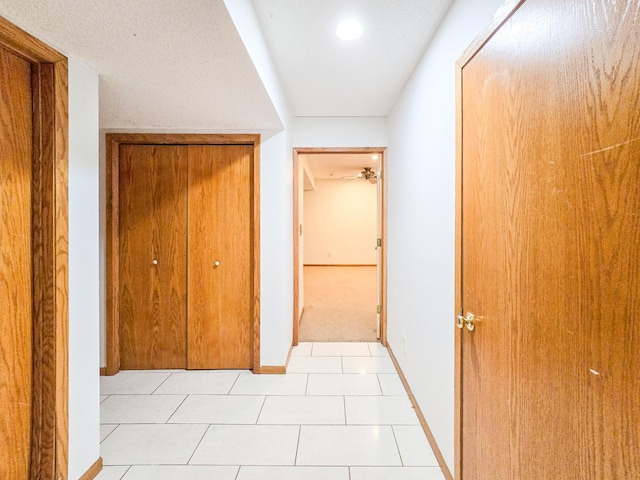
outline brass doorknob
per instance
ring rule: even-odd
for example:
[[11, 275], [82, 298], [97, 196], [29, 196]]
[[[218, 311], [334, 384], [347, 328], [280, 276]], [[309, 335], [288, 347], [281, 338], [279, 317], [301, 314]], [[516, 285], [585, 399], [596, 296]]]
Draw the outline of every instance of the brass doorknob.
[[458, 328], [462, 329], [465, 325], [469, 331], [473, 331], [475, 328], [475, 318], [474, 313], [468, 312], [466, 318], [461, 315], [457, 315], [457, 319], [456, 324]]

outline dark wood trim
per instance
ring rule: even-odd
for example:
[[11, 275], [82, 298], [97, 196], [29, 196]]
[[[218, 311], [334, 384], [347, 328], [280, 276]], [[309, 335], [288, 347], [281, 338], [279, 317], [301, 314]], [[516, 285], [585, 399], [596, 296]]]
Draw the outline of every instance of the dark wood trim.
[[286, 366], [261, 366], [257, 368], [254, 368], [254, 374], [285, 374], [286, 372]]
[[101, 456], [78, 480], [92, 480], [97, 477], [98, 474], [102, 471], [103, 465], [103, 460]]
[[68, 184], [68, 70], [66, 57], [0, 16], [0, 46], [32, 64], [33, 120], [32, 218], [33, 312], [33, 348], [32, 353], [33, 391], [30, 478], [54, 479], [67, 479], [68, 472]]
[[302, 266], [319, 267], [375, 267], [378, 265], [374, 264], [305, 264]]
[[23, 58], [33, 64], [64, 62], [67, 61], [66, 57], [57, 51], [30, 34], [21, 29], [4, 18], [0, 16], [0, 45], [5, 49]]
[[186, 145], [250, 145], [254, 146], [253, 157], [253, 205], [252, 212], [253, 228], [252, 235], [253, 251], [252, 278], [253, 298], [253, 370], [261, 370], [260, 361], [260, 135], [254, 134], [165, 134], [143, 133], [107, 133], [105, 141], [106, 147], [106, 240], [105, 244], [106, 268], [106, 375], [115, 375], [120, 369], [119, 334], [118, 276], [119, 252], [118, 226], [119, 210], [118, 200], [119, 194], [119, 148], [121, 144]]
[[[296, 346], [299, 342], [299, 326], [302, 315], [298, 313], [299, 307], [299, 234], [298, 226], [299, 206], [298, 196], [299, 192], [298, 180], [299, 170], [299, 154], [306, 154], [365, 153], [377, 154], [381, 155], [381, 165], [382, 175], [380, 179], [381, 185], [381, 212], [379, 212], [381, 219], [382, 243], [381, 260], [380, 297], [381, 301], [380, 322], [380, 341], [383, 346], [387, 346], [387, 311], [386, 307], [387, 299], [387, 240], [386, 219], [387, 213], [385, 171], [385, 157], [386, 147], [316, 148], [303, 148], [299, 147], [293, 149], [293, 293], [293, 330], [292, 345]], [[341, 266], [339, 265], [317, 265], [321, 266]]]
[[387, 347], [391, 358], [414, 409], [427, 438], [446, 480], [453, 480], [451, 473], [440, 450], [435, 438], [408, 383], [400, 366], [390, 346]]
[[260, 209], [260, 146], [261, 138], [259, 135], [247, 137], [243, 137], [238, 134], [237, 138], [247, 138], [247, 142], [252, 143], [254, 147], [253, 158], [253, 186], [252, 196], [253, 200], [252, 217], [252, 224], [253, 228], [252, 232], [253, 252], [252, 260], [253, 262], [253, 276], [252, 280], [253, 296], [253, 369], [261, 365], [260, 345], [261, 339], [261, 323], [260, 310], [261, 306], [260, 297]]
[[105, 376], [107, 375], [107, 371], [106, 367], [100, 367], [99, 371], [99, 375], [101, 376]]
[[299, 224], [299, 204], [298, 197], [300, 192], [299, 185], [299, 177], [300, 171], [298, 155], [298, 150], [294, 148], [293, 153], [293, 323], [292, 346], [297, 346], [299, 343], [299, 328], [302, 315], [300, 312], [299, 283], [300, 279], [299, 264], [300, 260], [299, 253], [299, 239], [300, 235]]
[[380, 341], [383, 346], [388, 347], [387, 336], [387, 259], [388, 245], [387, 218], [388, 213], [387, 196], [387, 190], [388, 186], [385, 178], [386, 174], [386, 148], [381, 154], [381, 177], [379, 180], [381, 183], [381, 232], [382, 237], [381, 258], [381, 276], [380, 280], [381, 284], [380, 326]]
[[294, 147], [294, 153], [303, 154], [347, 154], [351, 153], [356, 154], [364, 154], [368, 153], [375, 154], [381, 154], [386, 151], [386, 147], [347, 147], [343, 148], [311, 147]]
[[463, 296], [462, 287], [463, 283], [462, 266], [463, 245], [462, 241], [463, 209], [462, 201], [463, 185], [462, 181], [463, 165], [462, 153], [463, 131], [463, 69], [475, 56], [511, 16], [521, 7], [525, 0], [507, 0], [493, 18], [492, 22], [469, 46], [458, 60], [455, 67], [456, 97], [456, 193], [455, 226], [455, 293], [454, 310], [452, 317], [452, 326], [456, 331], [454, 335], [454, 459], [454, 474], [456, 479], [462, 479], [463, 450], [462, 445], [462, 410], [463, 406], [462, 389], [463, 376], [462, 361], [462, 352], [463, 332], [457, 329], [453, 320], [463, 307]]

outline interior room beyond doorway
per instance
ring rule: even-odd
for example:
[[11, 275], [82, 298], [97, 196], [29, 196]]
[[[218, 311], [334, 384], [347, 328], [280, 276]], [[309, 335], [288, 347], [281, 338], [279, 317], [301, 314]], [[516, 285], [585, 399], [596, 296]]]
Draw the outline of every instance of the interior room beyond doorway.
[[377, 246], [377, 238], [381, 238], [380, 188], [381, 153], [370, 152], [322, 153], [300, 155], [298, 159], [298, 263], [299, 285], [298, 296], [300, 308], [299, 341], [374, 342], [380, 337], [378, 310], [380, 294], [380, 251]]

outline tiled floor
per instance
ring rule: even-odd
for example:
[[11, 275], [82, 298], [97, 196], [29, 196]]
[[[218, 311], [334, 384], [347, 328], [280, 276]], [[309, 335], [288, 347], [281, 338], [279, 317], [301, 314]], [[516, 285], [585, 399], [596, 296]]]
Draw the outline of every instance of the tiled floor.
[[101, 453], [105, 466], [97, 480], [440, 480], [443, 476], [386, 349], [377, 343], [303, 343], [294, 348], [287, 375], [255, 375], [245, 371], [124, 371], [113, 377], [101, 377]]

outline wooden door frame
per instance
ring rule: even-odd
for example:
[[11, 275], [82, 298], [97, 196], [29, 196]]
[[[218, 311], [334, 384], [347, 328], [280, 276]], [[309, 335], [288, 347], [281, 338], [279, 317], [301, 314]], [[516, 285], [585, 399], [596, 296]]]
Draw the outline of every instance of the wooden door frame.
[[68, 473], [68, 195], [68, 58], [0, 16], [0, 47], [29, 62], [32, 67], [33, 117], [32, 206], [32, 251], [33, 303], [32, 320], [33, 336], [32, 359], [32, 400], [30, 478], [67, 479]]
[[119, 171], [119, 144], [184, 145], [253, 145], [252, 214], [252, 266], [253, 356], [253, 368], [256, 373], [260, 370], [260, 195], [260, 135], [254, 134], [164, 134], [142, 133], [106, 133], [106, 142], [106, 282], [106, 367], [104, 371], [105, 375], [115, 375], [120, 369], [119, 330]]
[[298, 222], [300, 205], [298, 200], [299, 194], [298, 176], [299, 172], [299, 155], [316, 154], [379, 154], [382, 174], [379, 179], [381, 183], [381, 196], [380, 200], [381, 210], [378, 214], [381, 222], [382, 250], [380, 257], [380, 267], [381, 275], [379, 288], [381, 289], [380, 296], [380, 341], [383, 346], [387, 346], [387, 258], [386, 254], [387, 250], [387, 220], [386, 184], [384, 180], [386, 147], [358, 147], [354, 148], [293, 148], [293, 155], [293, 289], [293, 330], [292, 345], [296, 346], [299, 342], [299, 326], [301, 318], [299, 312], [299, 229]]
[[[462, 284], [463, 280], [462, 269], [463, 240], [462, 235], [463, 206], [462, 202], [463, 184], [462, 180], [463, 166], [462, 146], [463, 138], [463, 69], [514, 14], [523, 5], [526, 0], [507, 0], [496, 14], [491, 24], [475, 38], [456, 63], [455, 79], [456, 83], [456, 198], [455, 241], [455, 301], [452, 319], [459, 313], [464, 306], [462, 301], [463, 297]], [[463, 460], [462, 443], [462, 410], [463, 406], [462, 389], [463, 372], [462, 367], [462, 344], [464, 331], [452, 326], [456, 331], [454, 335], [454, 466], [454, 478], [462, 480], [462, 464]]]

